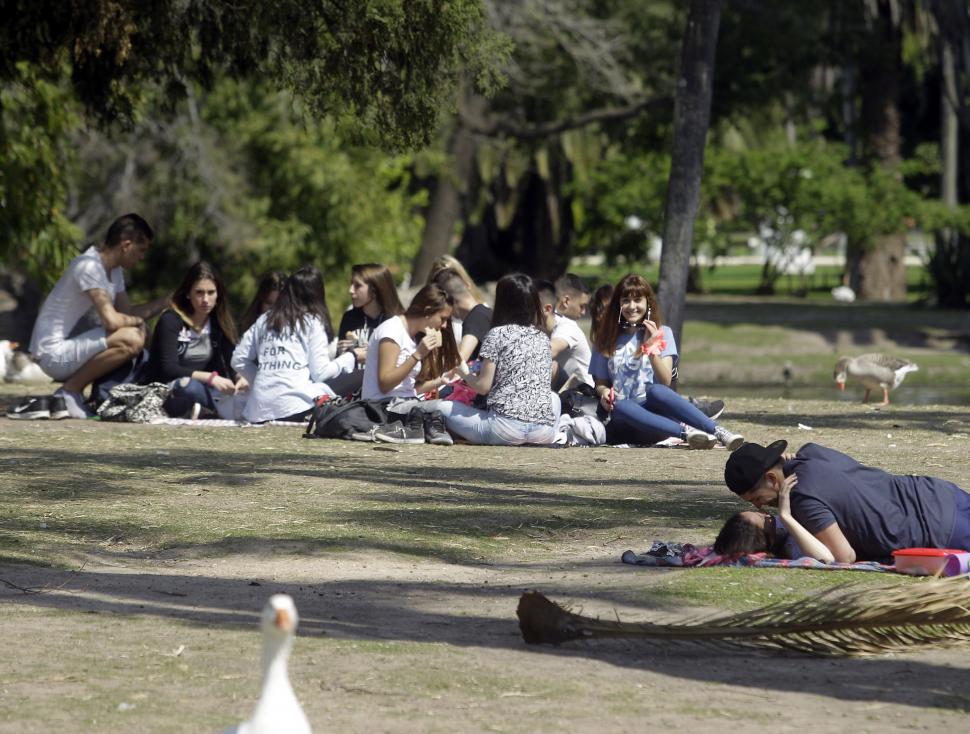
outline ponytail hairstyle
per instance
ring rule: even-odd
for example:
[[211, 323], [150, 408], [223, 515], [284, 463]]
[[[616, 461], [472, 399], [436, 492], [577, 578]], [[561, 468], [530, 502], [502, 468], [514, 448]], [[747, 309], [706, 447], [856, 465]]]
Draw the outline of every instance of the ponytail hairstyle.
[[[462, 363], [450, 318], [442, 328], [442, 345], [430, 353], [422, 362], [422, 366], [415, 383], [421, 383], [438, 377]], [[433, 283], [424, 286], [415, 295], [404, 314], [405, 318], [420, 318], [427, 317], [453, 306], [453, 299], [442, 289]], [[423, 337], [423, 333], [419, 333], [418, 340]]]
[[461, 278], [471, 293], [476, 302], [482, 304], [487, 303], [484, 295], [476, 285], [469, 275], [466, 269], [458, 259], [451, 255], [446, 254], [438, 257], [433, 261], [426, 280], [426, 285], [435, 282], [437, 277], [442, 271], [447, 269], [455, 271]]
[[383, 314], [387, 317], [399, 315], [404, 312], [404, 308], [400, 301], [391, 273], [385, 265], [376, 263], [365, 263], [352, 266], [352, 276], [356, 276], [366, 284], [372, 297], [377, 300]]
[[193, 312], [190, 295], [195, 284], [202, 280], [210, 280], [216, 285], [217, 297], [213, 314], [222, 332], [231, 343], [235, 344], [238, 340], [236, 327], [228, 309], [226, 289], [223, 282], [212, 265], [208, 261], [201, 260], [190, 267], [171, 299], [173, 310], [190, 323]]
[[532, 326], [542, 331], [544, 324], [541, 302], [534, 281], [530, 276], [520, 273], [514, 273], [502, 277], [496, 284], [494, 309], [490, 328], [512, 324], [523, 326]]
[[[658, 327], [662, 327], [660, 307], [655, 294], [649, 283], [641, 276], [634, 274], [628, 274], [621, 279], [615, 287], [608, 306], [603, 314], [595, 331], [594, 342], [595, 349], [605, 356], [610, 357], [616, 349], [616, 343], [620, 333], [620, 303], [627, 298], [646, 298], [650, 319], [656, 323]], [[648, 337], [645, 328], [641, 337], [641, 345]]]
[[278, 299], [268, 313], [266, 323], [268, 329], [279, 334], [289, 331], [295, 331], [298, 327], [305, 326], [309, 317], [317, 317], [322, 323], [328, 339], [333, 340], [333, 330], [329, 313], [326, 303], [323, 276], [316, 267], [309, 265], [299, 269], [287, 278]]
[[274, 271], [266, 274], [261, 278], [255, 296], [243, 314], [240, 321], [240, 329], [243, 333], [251, 327], [265, 310], [263, 306], [266, 298], [272, 292], [280, 293], [287, 278], [286, 273], [279, 271]]

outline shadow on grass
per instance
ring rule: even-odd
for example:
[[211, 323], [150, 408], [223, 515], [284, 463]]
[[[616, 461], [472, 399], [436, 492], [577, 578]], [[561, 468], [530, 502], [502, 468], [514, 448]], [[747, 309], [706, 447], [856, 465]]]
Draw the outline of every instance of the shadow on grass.
[[[45, 552], [56, 548], [56, 541], [93, 544], [100, 555], [112, 555], [112, 545], [189, 550], [210, 555], [229, 554], [247, 536], [275, 535], [278, 541], [304, 541], [311, 549], [327, 545], [342, 549], [389, 550], [459, 562], [480, 562], [482, 551], [460, 549], [462, 539], [487, 545], [490, 552], [503, 549], [495, 537], [548, 538], [574, 532], [629, 527], [647, 519], [660, 526], [688, 530], [703, 529], [737, 508], [737, 499], [706, 481], [683, 479], [603, 478], [557, 474], [555, 466], [526, 471], [519, 467], [433, 465], [427, 468], [367, 461], [367, 457], [313, 453], [277, 453], [258, 458], [237, 452], [181, 450], [168, 457], [145, 451], [84, 453], [81, 460], [70, 451], [31, 449], [16, 452], [21, 475], [9, 498], [55, 510], [38, 535], [37, 511], [30, 517], [7, 516], [0, 534], [0, 549], [19, 552], [17, 533], [31, 532], [31, 543], [52, 540], [34, 551]], [[281, 534], [253, 516], [253, 505], [266, 501], [286, 503], [287, 518], [298, 518], [304, 526], [291, 522]], [[332, 506], [319, 502], [319, 494], [340, 492]], [[264, 499], [260, 492], [269, 478], [280, 480]], [[177, 499], [166, 495], [168, 485], [183, 490]], [[320, 541], [323, 527], [334, 531], [335, 537]], [[195, 521], [201, 512], [210, 521], [204, 529]], [[201, 535], [201, 543], [185, 539]], [[101, 508], [99, 501], [115, 500]], [[302, 502], [306, 492], [313, 501]]]
[[[890, 658], [830, 660], [788, 655], [704, 649], [683, 644], [657, 644], [606, 641], [527, 647], [518, 634], [514, 612], [521, 588], [458, 583], [367, 580], [332, 581], [316, 584], [281, 583], [261, 578], [246, 580], [137, 573], [101, 573], [9, 568], [3, 573], [9, 582], [50, 586], [49, 592], [29, 595], [10, 589], [0, 590], [0, 604], [49, 608], [78, 614], [111, 615], [150, 615], [198, 626], [256, 630], [258, 611], [270, 593], [285, 592], [295, 597], [301, 616], [300, 636], [361, 641], [428, 643], [518, 651], [526, 649], [537, 655], [595, 659], [616, 666], [681, 678], [688, 683], [708, 682], [749, 688], [767, 694], [771, 692], [807, 693], [838, 700], [898, 704], [946, 710], [965, 710], [969, 707], [970, 670], [901, 656]], [[448, 597], [469, 597], [481, 614], [449, 613], [428, 607], [448, 608]], [[609, 600], [611, 593], [560, 584], [557, 593], [586, 599]], [[85, 618], [85, 625], [97, 624], [97, 616]]]

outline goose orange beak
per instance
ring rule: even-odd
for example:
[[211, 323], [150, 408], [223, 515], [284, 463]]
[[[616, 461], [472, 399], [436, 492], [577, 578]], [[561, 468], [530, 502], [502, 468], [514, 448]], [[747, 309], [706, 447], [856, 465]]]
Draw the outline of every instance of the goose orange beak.
[[19, 348], [19, 342], [11, 341], [9, 343], [9, 347], [11, 351], [13, 351]]
[[841, 392], [845, 390], [845, 382], [841, 381], [840, 381], [837, 383]]
[[276, 611], [276, 615], [274, 621], [275, 626], [282, 631], [292, 631], [293, 625], [291, 617], [286, 610], [281, 609]]

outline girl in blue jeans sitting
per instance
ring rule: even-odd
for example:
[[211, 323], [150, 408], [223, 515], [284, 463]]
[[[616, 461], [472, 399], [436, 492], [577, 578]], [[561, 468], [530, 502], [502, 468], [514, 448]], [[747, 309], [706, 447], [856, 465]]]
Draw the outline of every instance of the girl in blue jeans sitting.
[[658, 302], [650, 284], [641, 276], [629, 274], [618, 283], [596, 334], [590, 369], [601, 404], [611, 417], [607, 427], [608, 443], [652, 444], [670, 437], [679, 437], [694, 449], [711, 449], [719, 442], [732, 451], [740, 447], [745, 439], [718, 425], [669, 387], [678, 354], [672, 331], [662, 324]]
[[172, 297], [171, 307], [161, 315], [155, 327], [150, 353], [152, 381], [171, 383], [172, 391], [164, 405], [166, 412], [173, 417], [197, 417], [200, 409], [215, 410], [213, 396], [217, 393], [234, 394], [241, 386], [229, 364], [237, 336], [234, 323], [228, 311], [224, 285], [212, 266], [207, 261], [200, 261], [190, 268]]
[[471, 375], [463, 364], [457, 370], [475, 391], [486, 396], [486, 410], [480, 410], [464, 404], [444, 401], [441, 405], [449, 431], [472, 443], [494, 445], [547, 444], [555, 441], [560, 412], [560, 399], [550, 388], [552, 359], [549, 336], [541, 328], [544, 321], [538, 294], [532, 278], [523, 274], [513, 274], [502, 277], [496, 285], [494, 310], [491, 325], [481, 344], [479, 374]]

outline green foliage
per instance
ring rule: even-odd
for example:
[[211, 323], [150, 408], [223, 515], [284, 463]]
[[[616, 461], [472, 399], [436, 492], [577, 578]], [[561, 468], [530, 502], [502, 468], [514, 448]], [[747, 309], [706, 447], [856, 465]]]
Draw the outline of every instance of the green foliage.
[[[874, 245], [880, 236], [902, 231], [934, 210], [932, 204], [904, 184], [899, 174], [882, 168], [868, 170], [844, 165], [845, 148], [821, 139], [790, 144], [780, 135], [761, 140], [758, 146], [710, 144], [706, 153], [701, 206], [695, 226], [695, 251], [726, 252], [734, 238], [751, 233], [766, 224], [778, 230], [781, 220], [788, 232], [800, 229], [807, 233], [809, 245], [832, 232], [845, 232], [850, 252], [864, 250]], [[647, 234], [661, 232], [669, 160], [664, 154], [651, 153], [629, 156], [615, 149], [590, 173], [590, 184], [576, 194], [582, 197], [582, 218], [578, 240], [584, 251], [601, 251], [611, 263], [621, 256], [636, 260], [647, 256]], [[921, 148], [919, 157], [907, 163], [905, 170], [915, 175], [925, 175], [931, 162], [926, 150]], [[631, 229], [627, 223], [632, 215], [643, 223], [642, 229]]]
[[150, 135], [158, 126], [158, 119], [142, 127], [140, 159], [152, 162], [138, 175], [142, 185], [132, 198], [146, 202], [145, 211], [159, 231], [147, 275], [148, 287], [161, 291], [174, 286], [188, 263], [205, 256], [219, 266], [237, 305], [249, 299], [262, 272], [293, 269], [309, 261], [324, 270], [335, 306], [345, 303], [345, 284], [351, 263], [381, 261], [397, 272], [415, 256], [424, 222], [417, 212], [425, 202], [425, 190], [411, 188], [409, 157], [348, 145], [330, 122], [307, 122], [287, 95], [237, 81], [222, 80], [207, 94], [176, 115], [167, 131]]
[[70, 94], [56, 78], [51, 79], [29, 64], [19, 63], [12, 72], [13, 80], [0, 88], [0, 172], [0, 254], [7, 262], [16, 263], [31, 277], [44, 285], [49, 285], [66, 263], [70, 246], [78, 239], [80, 232], [64, 214], [65, 183], [73, 161], [73, 152], [67, 141], [67, 133], [77, 124], [78, 116]]
[[146, 86], [157, 83], [172, 103], [185, 96], [193, 82], [208, 88], [222, 75], [269, 79], [278, 88], [287, 88], [304, 101], [311, 115], [336, 115], [361, 136], [389, 147], [413, 146], [428, 139], [440, 110], [450, 99], [458, 74], [469, 73], [485, 87], [495, 83], [494, 62], [502, 58], [504, 44], [485, 28], [482, 0], [328, 0], [307, 3], [302, 0], [185, 2], [174, 0], [147, 3], [134, 0], [0, 0], [0, 12], [6, 20], [0, 30], [0, 82], [10, 79], [17, 61], [29, 61], [51, 69], [67, 60], [73, 87], [87, 110], [102, 120], [131, 120]]
[[581, 204], [583, 215], [577, 222], [577, 249], [581, 252], [600, 252], [612, 263], [620, 259], [638, 260], [646, 257], [649, 234], [662, 231], [663, 209], [670, 164], [669, 154], [657, 152], [628, 157], [619, 149], [613, 149], [588, 172], [586, 185], [572, 188], [572, 193]]

